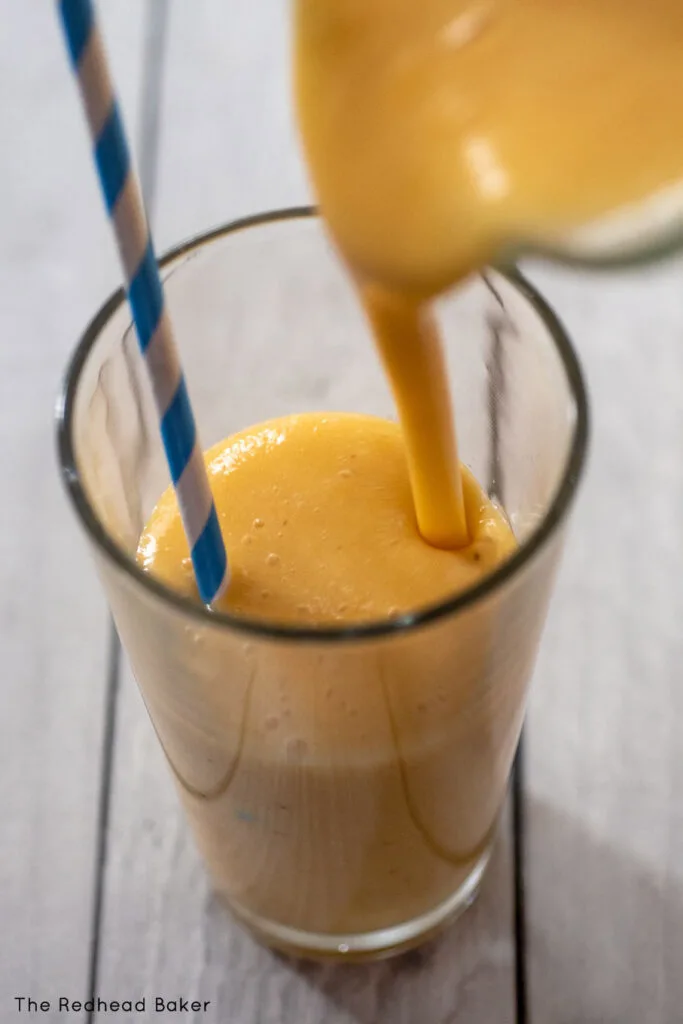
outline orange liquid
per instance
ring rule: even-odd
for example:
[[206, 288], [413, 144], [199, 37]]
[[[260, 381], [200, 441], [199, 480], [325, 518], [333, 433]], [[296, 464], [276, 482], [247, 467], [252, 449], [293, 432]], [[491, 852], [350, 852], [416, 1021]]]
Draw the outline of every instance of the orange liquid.
[[556, 244], [572, 230], [683, 183], [683, 5], [680, 0], [295, 0], [296, 101], [305, 154], [322, 212], [359, 285], [396, 400], [407, 445], [415, 507], [422, 536], [437, 546], [460, 547], [468, 538], [453, 421], [436, 330], [425, 301], [520, 242]]
[[[459, 551], [442, 551], [425, 543], [418, 531], [413, 507], [405, 447], [398, 425], [375, 417], [346, 414], [307, 414], [270, 421], [234, 436], [206, 452], [206, 464], [231, 564], [232, 582], [217, 608], [269, 621], [317, 624], [379, 620], [440, 601], [476, 583], [514, 550], [514, 538], [502, 513], [484, 496], [474, 478], [465, 470], [463, 492], [473, 539]], [[178, 592], [197, 595], [193, 570], [173, 488], [169, 488], [157, 505], [140, 540], [138, 557], [143, 566]]]
[[[117, 615], [149, 709], [216, 888], [257, 931], [261, 920], [325, 936], [345, 936], [402, 925], [447, 903], [477, 868], [490, 845], [518, 732], [527, 676], [537, 637], [537, 606], [544, 603], [543, 587], [518, 598], [513, 621], [494, 598], [426, 628], [377, 642], [277, 643], [215, 627], [209, 615], [194, 624], [184, 617], [148, 616], [132, 603], [122, 602]], [[516, 544], [506, 520], [464, 469], [462, 488], [473, 540], [456, 552], [428, 546], [417, 530], [403, 436], [397, 424], [370, 416], [326, 413], [285, 417], [243, 431], [205, 453], [233, 577], [219, 608], [272, 624], [333, 625], [385, 620], [451, 596], [482, 579], [514, 551]], [[143, 567], [176, 591], [199, 599], [174, 493], [170, 488], [160, 499], [142, 535], [137, 556]]]

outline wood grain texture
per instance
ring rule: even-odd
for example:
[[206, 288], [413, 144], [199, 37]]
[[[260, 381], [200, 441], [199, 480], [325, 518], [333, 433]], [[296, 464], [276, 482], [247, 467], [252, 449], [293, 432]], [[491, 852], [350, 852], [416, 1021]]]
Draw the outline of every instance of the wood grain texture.
[[[477, 905], [439, 943], [396, 962], [368, 967], [320, 967], [289, 962], [261, 948], [233, 922], [213, 897], [178, 806], [168, 772], [128, 668], [120, 689], [111, 827], [108, 849], [99, 990], [106, 999], [121, 993], [148, 997], [147, 1019], [153, 1019], [151, 1000], [155, 995], [210, 1000], [209, 1013], [192, 1019], [239, 1024], [409, 1024], [420, 1018], [426, 1024], [514, 1022], [510, 828], [506, 823]], [[255, 5], [245, 0], [226, 6], [218, 0], [200, 0], [192, 6], [176, 3], [171, 7], [159, 161], [156, 237], [165, 245], [219, 222], [260, 209], [306, 201], [307, 191], [292, 131], [287, 70], [286, 7], [274, 0]]]
[[[108, 618], [85, 546], [61, 491], [55, 464], [53, 408], [69, 352], [94, 309], [118, 279], [117, 263], [94, 177], [76, 90], [72, 81], [53, 4], [0, 1], [0, 134], [3, 140], [0, 179], [2, 226], [0, 233], [0, 454], [4, 487], [0, 511], [0, 644], [2, 656], [2, 714], [0, 718], [0, 774], [3, 796], [0, 859], [0, 1020], [15, 1019], [14, 995], [83, 998], [88, 964], [102, 713], [108, 634]], [[140, 20], [136, 0], [126, 0], [103, 11], [126, 112], [132, 114], [139, 86]]]
[[527, 864], [532, 1022], [542, 1024], [673, 1024], [683, 1019], [683, 835], [683, 582], [683, 263], [647, 272], [596, 277], [545, 271], [533, 274], [568, 325], [583, 357], [594, 409], [593, 451], [543, 647], [528, 723], [528, 807]]

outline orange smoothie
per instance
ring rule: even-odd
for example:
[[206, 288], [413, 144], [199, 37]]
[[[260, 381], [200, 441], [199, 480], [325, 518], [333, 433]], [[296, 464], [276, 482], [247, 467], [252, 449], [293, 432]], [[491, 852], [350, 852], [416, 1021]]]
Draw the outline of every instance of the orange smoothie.
[[[231, 584], [215, 609], [270, 622], [318, 625], [379, 621], [438, 602], [476, 583], [514, 550], [514, 537], [500, 509], [487, 499], [470, 473], [463, 470], [464, 497], [472, 540], [460, 550], [446, 551], [428, 545], [419, 534], [412, 502], [404, 440], [397, 424], [371, 416], [327, 413], [292, 416], [253, 427], [209, 449], [205, 457], [221, 528], [231, 560]], [[140, 540], [138, 558], [142, 565], [174, 590], [197, 597], [195, 578], [173, 488], [169, 488], [157, 505]]]
[[[240, 658], [200, 631], [128, 642], [146, 687], [145, 696], [197, 838], [218, 889], [257, 930], [259, 919], [312, 935], [351, 936], [394, 928], [441, 907], [482, 863], [489, 848], [518, 731], [526, 676], [536, 642], [535, 630], [524, 630], [512, 667], [496, 645], [496, 604], [472, 612], [459, 630], [448, 624], [413, 641], [339, 646], [245, 644]], [[303, 626], [350, 625], [400, 616], [452, 596], [479, 581], [515, 551], [515, 541], [504, 515], [463, 468], [464, 500], [472, 539], [461, 550], [447, 551], [428, 545], [417, 530], [403, 436], [396, 423], [365, 415], [323, 413], [292, 416], [255, 426], [211, 448], [205, 456], [221, 526], [231, 558], [232, 581], [217, 609], [260, 621]], [[174, 493], [170, 488], [160, 499], [139, 541], [138, 561], [177, 592], [199, 599]]]

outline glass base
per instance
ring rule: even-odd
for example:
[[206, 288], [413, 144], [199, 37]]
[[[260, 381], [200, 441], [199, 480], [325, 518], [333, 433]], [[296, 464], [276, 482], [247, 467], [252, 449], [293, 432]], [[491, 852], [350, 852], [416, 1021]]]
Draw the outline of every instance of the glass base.
[[406, 923], [375, 931], [359, 934], [317, 934], [283, 926], [254, 914], [232, 901], [227, 905], [239, 921], [249, 929], [260, 942], [286, 955], [315, 960], [357, 962], [389, 958], [410, 950], [433, 938], [457, 918], [474, 902], [491, 853], [490, 847], [483, 854], [455, 893], [433, 910]]

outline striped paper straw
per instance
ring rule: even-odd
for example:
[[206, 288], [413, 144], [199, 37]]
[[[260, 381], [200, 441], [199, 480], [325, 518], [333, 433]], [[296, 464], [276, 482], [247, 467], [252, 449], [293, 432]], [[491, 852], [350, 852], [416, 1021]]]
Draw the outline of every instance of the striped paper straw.
[[222, 594], [230, 578], [227, 558], [197, 434], [196, 427], [165, 301], [164, 294], [137, 178], [133, 172], [123, 126], [91, 0], [58, 0], [69, 53], [77, 78], [94, 148], [94, 154], [107, 210], [113, 226], [127, 284], [127, 292], [141, 350], [151, 381], [166, 455], [188, 541], [201, 600], [208, 606]]

